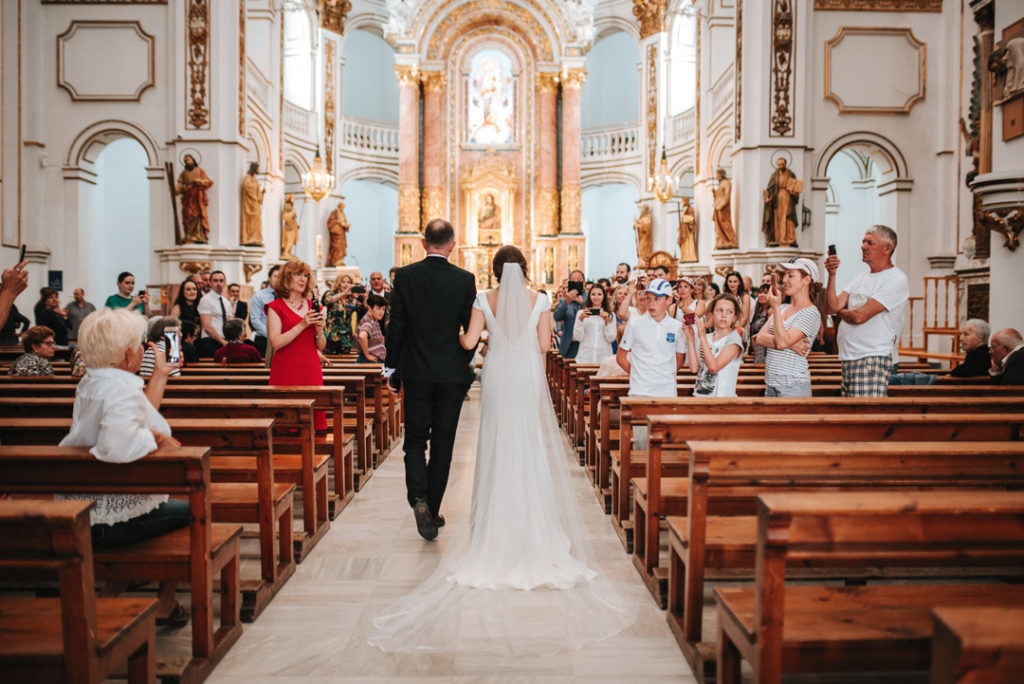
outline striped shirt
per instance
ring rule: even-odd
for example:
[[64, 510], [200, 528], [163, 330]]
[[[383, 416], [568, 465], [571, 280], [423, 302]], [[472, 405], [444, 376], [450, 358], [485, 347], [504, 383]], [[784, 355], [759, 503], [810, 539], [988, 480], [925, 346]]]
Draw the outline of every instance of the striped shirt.
[[[151, 377], [154, 367], [154, 356], [152, 348], [147, 346], [144, 352], [143, 358], [137, 375], [143, 377]], [[166, 343], [164, 338], [156, 342], [158, 353], [166, 353]], [[169, 375], [172, 377], [180, 376], [180, 368], [175, 368]]]
[[[799, 382], [811, 382], [807, 358], [789, 349], [782, 350], [767, 348], [766, 359], [765, 384], [775, 387], [786, 387]], [[784, 317], [783, 324], [787, 331], [795, 326], [804, 333], [809, 343], [813, 343], [818, 333], [821, 322], [819, 310], [812, 304], [798, 311], [788, 318]], [[768, 331], [774, 334], [774, 316], [769, 314]], [[787, 303], [780, 308], [783, 313], [790, 307]]]

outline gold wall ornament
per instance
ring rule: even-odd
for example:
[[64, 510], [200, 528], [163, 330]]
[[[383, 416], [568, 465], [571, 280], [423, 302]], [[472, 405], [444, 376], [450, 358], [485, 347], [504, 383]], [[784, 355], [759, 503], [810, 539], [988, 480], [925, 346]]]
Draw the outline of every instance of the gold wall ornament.
[[[246, 0], [239, 0], [239, 49], [238, 72], [239, 83], [238, 84], [239, 93], [238, 102], [238, 131], [239, 135], [244, 137], [245, 131], [246, 79], [246, 47], [245, 38], [246, 16]], [[269, 165], [269, 158], [267, 162]]]
[[567, 253], [567, 265], [570, 273], [575, 270], [581, 270], [580, 265], [579, 245], [569, 245]]
[[326, 169], [328, 173], [332, 173], [335, 147], [336, 114], [336, 80], [335, 76], [336, 48], [334, 41], [327, 39], [324, 43], [325, 52], [324, 73], [324, 146], [326, 154]]
[[560, 78], [558, 72], [538, 72], [535, 78], [537, 92], [541, 94], [550, 94], [558, 92], [559, 82]]
[[[530, 9], [506, 0], [475, 0], [457, 5], [446, 14], [434, 30], [427, 47], [427, 60], [446, 59], [453, 51], [451, 46], [470, 31], [482, 25], [498, 28], [502, 27], [512, 29], [529, 47], [535, 62], [552, 62], [556, 60], [547, 32]], [[543, 16], [545, 12], [534, 3], [527, 0], [525, 4], [533, 6], [537, 14]], [[444, 12], [450, 4], [438, 4]], [[422, 25], [433, 25], [432, 17]]]
[[442, 187], [438, 186], [425, 186], [422, 190], [422, 204], [421, 208], [422, 216], [422, 220], [421, 224], [424, 229], [431, 220], [444, 217], [443, 205], [444, 195], [444, 191]]
[[586, 77], [586, 70], [583, 68], [571, 68], [563, 71], [560, 80], [564, 89], [581, 89]]
[[188, 0], [186, 7], [186, 72], [188, 76], [188, 95], [186, 107], [186, 126], [190, 129], [210, 129], [209, 76], [210, 22], [209, 7], [209, 0]]
[[647, 93], [646, 112], [648, 169], [648, 176], [653, 179], [657, 160], [657, 152], [656, 148], [657, 140], [658, 111], [657, 94], [657, 46], [653, 44], [648, 46], [647, 63]]
[[581, 188], [579, 184], [563, 184], [561, 191], [561, 233], [579, 233], [580, 229], [581, 195]]
[[246, 283], [250, 283], [253, 276], [263, 268], [263, 265], [259, 263], [243, 263], [242, 267], [245, 280]]
[[419, 86], [419, 74], [417, 66], [401, 65], [395, 65], [394, 70], [398, 81], [399, 87], [414, 86]]
[[540, 235], [555, 235], [558, 233], [559, 219], [559, 194], [556, 188], [542, 188], [537, 191], [536, 208], [536, 220], [540, 227]]
[[204, 271], [208, 271], [212, 269], [211, 262], [203, 261], [191, 261], [187, 262], [179, 262], [179, 269], [185, 273], [196, 274]]
[[441, 71], [425, 71], [421, 73], [421, 80], [425, 92], [439, 93], [443, 92], [447, 81], [445, 72]]
[[1004, 236], [1004, 246], [1011, 251], [1016, 251], [1020, 244], [1020, 235], [1024, 228], [1024, 207], [1005, 207], [981, 212], [978, 218], [979, 223], [990, 231], [999, 233]]
[[633, 13], [640, 25], [640, 35], [643, 39], [665, 30], [666, 0], [633, 0]]
[[419, 231], [420, 199], [420, 192], [417, 184], [399, 184], [398, 201], [399, 199], [399, 231], [415, 233]]
[[795, 60], [795, 18], [793, 10], [792, 0], [773, 0], [772, 23], [772, 45], [771, 76], [773, 91], [773, 109], [770, 122], [770, 136], [775, 137], [793, 137], [794, 127], [792, 107]]
[[344, 33], [344, 21], [348, 12], [352, 9], [352, 3], [348, 0], [319, 0], [318, 5], [318, 11], [321, 28], [340, 34]]
[[742, 133], [742, 47], [743, 25], [743, 0], [736, 0], [735, 19], [735, 27], [736, 43], [735, 60], [734, 103], [733, 108], [735, 120], [735, 139], [740, 145]]
[[890, 11], [913, 12], [942, 12], [942, 0], [814, 0], [814, 9], [825, 11], [831, 10], [840, 11]]
[[413, 262], [413, 250], [412, 245], [408, 243], [403, 243], [400, 248], [400, 258], [399, 262], [400, 266], [406, 266]]

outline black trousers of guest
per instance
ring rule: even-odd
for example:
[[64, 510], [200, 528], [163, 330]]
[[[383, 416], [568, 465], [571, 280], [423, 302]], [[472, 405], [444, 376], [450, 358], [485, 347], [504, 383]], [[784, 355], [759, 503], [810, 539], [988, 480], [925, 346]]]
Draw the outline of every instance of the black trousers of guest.
[[199, 353], [200, 358], [208, 359], [212, 359], [215, 353], [220, 347], [221, 345], [212, 338], [205, 337], [199, 339], [196, 344], [197, 349]]
[[[403, 382], [404, 392], [405, 436], [404, 443], [407, 495], [411, 507], [417, 498], [425, 498], [432, 514], [437, 517], [448, 480], [455, 436], [463, 402], [468, 388], [467, 384], [458, 383], [410, 382]], [[426, 454], [428, 440], [430, 444], [430, 457], [428, 462]]]
[[253, 339], [253, 346], [259, 351], [262, 358], [266, 357], [267, 342], [267, 338], [264, 336], [256, 334]]

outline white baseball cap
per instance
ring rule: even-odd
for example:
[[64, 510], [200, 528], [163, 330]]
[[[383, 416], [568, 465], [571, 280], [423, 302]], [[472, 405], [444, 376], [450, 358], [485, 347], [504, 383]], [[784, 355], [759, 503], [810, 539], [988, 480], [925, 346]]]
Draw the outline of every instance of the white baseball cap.
[[670, 296], [672, 293], [672, 287], [666, 280], [659, 278], [651, 280], [646, 289], [647, 292], [656, 296]]
[[799, 270], [809, 274], [817, 282], [820, 273], [817, 266], [812, 260], [805, 258], [795, 258], [789, 262], [779, 264], [780, 267], [787, 270]]

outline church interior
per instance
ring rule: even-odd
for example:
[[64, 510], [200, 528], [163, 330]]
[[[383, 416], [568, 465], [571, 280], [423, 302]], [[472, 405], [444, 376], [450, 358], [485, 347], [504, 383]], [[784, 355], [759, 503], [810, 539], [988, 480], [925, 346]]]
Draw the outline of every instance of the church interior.
[[[612, 280], [618, 266], [723, 285], [732, 272], [756, 282], [779, 265], [805, 258], [820, 268], [836, 253], [840, 291], [861, 272], [864, 231], [881, 224], [899, 235], [891, 262], [907, 275], [910, 295], [895, 355], [905, 369], [944, 374], [964, 358], [959, 332], [967, 320], [1024, 330], [1020, 236], [1024, 228], [1024, 0], [4, 0], [0, 5], [0, 256], [6, 269], [27, 261], [28, 285], [16, 304], [24, 314], [46, 287], [68, 302], [79, 287], [97, 305], [118, 289], [118, 273], [131, 272], [153, 315], [169, 315], [185, 278], [220, 270], [248, 302], [278, 266], [305, 261], [321, 294], [345, 274], [357, 284], [425, 259], [424, 227], [440, 217], [455, 229], [452, 263], [474, 274], [479, 291], [496, 285], [491, 262], [501, 245], [515, 244], [527, 258], [529, 285], [558, 299], [571, 272]], [[70, 423], [74, 385], [0, 381], [0, 513], [0, 538], [15, 538], [29, 523], [20, 498], [41, 492], [169, 492], [193, 507], [183, 556], [152, 565], [98, 559], [82, 580], [146, 580], [175, 580], [191, 624], [179, 631], [158, 627], [135, 646], [72, 660], [72, 622], [64, 620], [65, 662], [37, 681], [285, 682], [298, 681], [779, 682], [783, 672], [803, 672], [809, 682], [1020, 682], [1024, 661], [1023, 498], [1024, 387], [939, 384], [890, 390], [888, 399], [843, 405], [835, 355], [809, 356], [815, 404], [772, 407], [741, 368], [735, 403], [684, 403], [694, 381], [680, 369], [679, 402], [647, 403], [627, 396], [628, 378], [603, 385], [597, 368], [550, 352], [545, 361], [553, 408], [565, 435], [589, 539], [610, 576], [632, 587], [638, 622], [610, 640], [548, 657], [445, 653], [385, 654], [364, 642], [375, 612], [428, 576], [442, 551], [420, 542], [404, 499], [402, 457], [403, 409], [374, 366], [325, 365], [322, 392], [269, 389], [263, 363], [233, 370], [202, 363], [182, 371], [195, 386], [170, 380], [163, 409], [184, 452], [115, 484], [84, 455], [68, 473], [42, 445], [56, 445]], [[447, 512], [470, 503], [479, 392], [473, 388], [460, 424]], [[0, 633], [29, 633], [28, 620], [4, 627], [11, 578], [23, 579], [0, 550]], [[217, 485], [258, 483], [259, 507], [218, 501]], [[873, 634], [851, 647], [843, 638], [846, 622]], [[912, 623], [900, 638], [876, 636], [904, 617]], [[328, 434], [313, 429], [314, 408], [331, 416]], [[0, 673], [18, 655], [0, 644]], [[828, 596], [806, 582], [817, 575], [829, 580]], [[853, 681], [833, 672], [881, 671]], [[977, 581], [946, 592], [932, 583]], [[256, 454], [259, 466], [225, 465]], [[865, 586], [881, 592], [858, 603]]]

